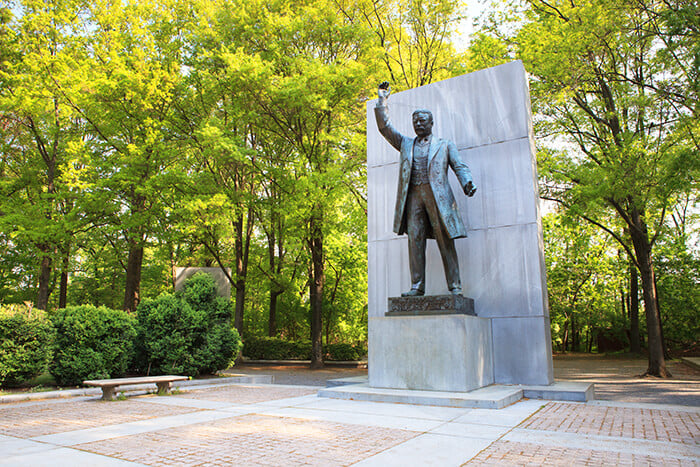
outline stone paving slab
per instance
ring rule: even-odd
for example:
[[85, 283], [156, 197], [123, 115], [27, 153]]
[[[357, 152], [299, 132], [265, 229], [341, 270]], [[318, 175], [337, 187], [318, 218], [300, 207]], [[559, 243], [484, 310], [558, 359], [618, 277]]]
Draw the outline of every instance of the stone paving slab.
[[229, 385], [224, 387], [212, 387], [205, 389], [197, 390], [193, 388], [186, 393], [187, 397], [193, 399], [220, 402], [233, 402], [239, 404], [252, 404], [271, 400], [296, 397], [313, 394], [316, 394], [317, 388], [286, 386], [279, 386]]
[[683, 466], [700, 465], [697, 460], [691, 460], [648, 455], [643, 455], [626, 452], [604, 451], [589, 449], [580, 449], [557, 446], [537, 445], [507, 441], [497, 441], [464, 465], [469, 466], [493, 466], [516, 465], [541, 466], [669, 466]]
[[127, 435], [142, 435], [151, 432], [176, 427], [186, 426], [196, 423], [205, 423], [215, 421], [220, 419], [233, 417], [239, 414], [222, 411], [198, 411], [192, 413], [162, 417], [157, 418], [91, 428], [47, 435], [32, 438], [32, 440], [64, 446], [73, 446], [93, 441], [117, 438]]
[[697, 370], [700, 370], [700, 357], [683, 357], [681, 360], [688, 365]]
[[426, 433], [360, 462], [354, 465], [361, 467], [395, 467], [418, 466], [459, 466], [466, 460], [470, 459], [489, 445], [492, 441], [483, 439], [473, 439], [430, 433]]
[[700, 448], [674, 443], [645, 440], [622, 437], [614, 437], [591, 435], [577, 435], [569, 433], [540, 431], [517, 428], [507, 433], [501, 440], [539, 445], [556, 446], [567, 448], [622, 453], [627, 453], [679, 459], [689, 461], [696, 459], [700, 456]]
[[[195, 389], [168, 397], [146, 396], [111, 403], [88, 399], [39, 401], [0, 405], [0, 427], [6, 414], [13, 414], [13, 425], [0, 435], [0, 465], [18, 466], [37, 465], [63, 466], [86, 465], [351, 465], [366, 466], [548, 465], [700, 465], [700, 410], [696, 407], [669, 406], [598, 401], [582, 403], [523, 400], [498, 410], [458, 408], [317, 398], [315, 388], [270, 385], [233, 385]], [[56, 426], [42, 422], [44, 415]]]
[[137, 467], [142, 465], [122, 460], [67, 448], [49, 446], [42, 444], [41, 449], [34, 452], [15, 455], [9, 455], [0, 458], [0, 466], [63, 467], [90, 466], [90, 465], [104, 467]]

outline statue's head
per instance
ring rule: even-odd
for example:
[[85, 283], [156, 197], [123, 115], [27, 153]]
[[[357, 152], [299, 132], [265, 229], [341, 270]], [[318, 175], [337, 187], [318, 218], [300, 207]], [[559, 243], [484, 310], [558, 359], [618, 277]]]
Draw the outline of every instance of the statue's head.
[[432, 133], [433, 119], [432, 113], [428, 110], [420, 109], [413, 112], [413, 124], [414, 130], [417, 136], [422, 137], [428, 136]]

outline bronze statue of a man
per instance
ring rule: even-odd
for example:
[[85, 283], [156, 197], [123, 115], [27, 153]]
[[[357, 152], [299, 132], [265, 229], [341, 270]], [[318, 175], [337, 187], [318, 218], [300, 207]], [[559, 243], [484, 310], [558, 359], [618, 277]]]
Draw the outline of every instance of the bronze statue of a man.
[[432, 137], [433, 117], [429, 110], [416, 110], [413, 114], [413, 122], [416, 138], [407, 137], [398, 132], [390, 123], [387, 110], [387, 101], [391, 92], [388, 81], [379, 85], [375, 114], [379, 131], [390, 144], [400, 152], [400, 171], [393, 229], [399, 235], [408, 233], [411, 289], [401, 296], [423, 296], [425, 291], [426, 238], [434, 238], [437, 242], [442, 258], [448, 288], [451, 294], [462, 294], [458, 260], [453, 239], [466, 237], [467, 233], [448, 181], [448, 166], [452, 168], [466, 195], [472, 197], [476, 191], [469, 168], [461, 159], [454, 142]]

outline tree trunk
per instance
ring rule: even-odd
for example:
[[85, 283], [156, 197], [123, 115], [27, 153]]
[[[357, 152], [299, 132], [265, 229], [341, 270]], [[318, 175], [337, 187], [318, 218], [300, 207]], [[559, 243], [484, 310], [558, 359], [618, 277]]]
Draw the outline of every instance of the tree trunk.
[[311, 328], [312, 354], [311, 359], [311, 368], [319, 368], [323, 367], [322, 351], [322, 311], [324, 268], [323, 261], [323, 234], [321, 229], [322, 223], [322, 218], [320, 214], [313, 214], [310, 223], [310, 244], [312, 264], [310, 282]]
[[70, 259], [70, 244], [66, 245], [62, 262], [62, 266], [60, 278], [59, 293], [59, 299], [58, 308], [65, 308], [67, 305], [67, 297], [68, 275], [68, 270]]
[[52, 266], [52, 261], [50, 256], [45, 246], [40, 248], [43, 254], [41, 258], [39, 280], [36, 303], [36, 307], [42, 310], [46, 310], [48, 306], [48, 302], [50, 293], [50, 289], [49, 285], [51, 276]]
[[[276, 321], [278, 296], [283, 292], [278, 290], [278, 286], [273, 275], [279, 270], [280, 265], [275, 253], [276, 240], [275, 229], [276, 228], [274, 215], [273, 215], [267, 237], [268, 243], [268, 257], [269, 269], [271, 277], [269, 283], [268, 324], [268, 337], [275, 337], [277, 333], [277, 323]], [[282, 261], [280, 252], [279, 262]]]
[[277, 304], [278, 298], [281, 293], [281, 291], [273, 290], [271, 288], [269, 298], [269, 310], [268, 333], [268, 337], [275, 337], [277, 334], [277, 324], [276, 320], [277, 308]]
[[235, 303], [234, 326], [242, 336], [243, 331], [243, 327], [245, 300], [250, 242], [252, 234], [253, 220], [252, 208], [248, 208], [245, 223], [245, 230], [243, 215], [241, 215], [235, 220], [234, 226], [236, 234], [235, 243], [236, 280], [234, 286], [236, 290]]
[[126, 270], [126, 280], [124, 301], [123, 308], [127, 312], [131, 313], [135, 312], [140, 301], [140, 286], [144, 249], [143, 245], [130, 245]]
[[629, 305], [630, 321], [630, 352], [640, 354], [641, 352], [639, 321], [639, 310], [638, 287], [638, 275], [636, 266], [633, 264], [630, 265], [630, 301]]
[[661, 333], [655, 286], [654, 271], [651, 253], [652, 248], [649, 242], [646, 225], [642, 219], [641, 213], [633, 210], [632, 217], [633, 226], [629, 229], [636, 256], [642, 285], [648, 338], [648, 368], [645, 374], [664, 378], [672, 376], [666, 368]]
[[664, 359], [671, 359], [667, 346], [665, 342], [663, 321], [661, 317], [661, 307], [659, 301], [659, 297], [657, 285], [657, 279], [655, 275], [654, 280], [654, 288], [656, 300], [658, 320], [659, 322], [661, 342], [662, 348], [664, 352]]

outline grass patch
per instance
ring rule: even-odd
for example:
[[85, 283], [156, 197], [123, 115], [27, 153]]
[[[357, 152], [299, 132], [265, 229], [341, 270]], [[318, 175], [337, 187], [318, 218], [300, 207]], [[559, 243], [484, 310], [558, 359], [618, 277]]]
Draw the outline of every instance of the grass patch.
[[[32, 389], [37, 386], [56, 386], [56, 382], [53, 376], [47, 371], [39, 375], [23, 384], [25, 386], [32, 387]], [[44, 390], [49, 390], [48, 388]]]
[[52, 375], [47, 370], [41, 374], [31, 379], [24, 382], [18, 386], [6, 387], [0, 390], [0, 395], [9, 395], [23, 393], [34, 393], [51, 391], [59, 389]]

